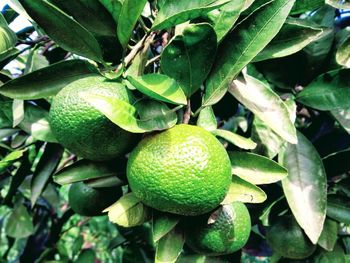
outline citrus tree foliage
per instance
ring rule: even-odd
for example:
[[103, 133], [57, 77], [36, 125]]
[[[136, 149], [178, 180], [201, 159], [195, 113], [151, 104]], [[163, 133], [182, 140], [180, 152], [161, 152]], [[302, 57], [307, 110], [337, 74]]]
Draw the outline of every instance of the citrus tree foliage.
[[[95, 0], [10, 0], [0, 16], [0, 262], [240, 262], [257, 262], [262, 259], [272, 262], [289, 262], [294, 258], [306, 262], [350, 262], [350, 34], [349, 1], [316, 0]], [[161, 132], [181, 123], [197, 125], [218, 139], [226, 150], [232, 174], [232, 180], [221, 203], [198, 222], [195, 217], [164, 213], [148, 206], [131, 191], [126, 175], [129, 153], [142, 138]], [[126, 98], [91, 91], [83, 94], [84, 103], [124, 133], [131, 134], [132, 141], [123, 143], [124, 153], [104, 163], [94, 154], [85, 159], [64, 147], [50, 124], [50, 107], [57, 94], [67, 86], [80, 88], [77, 83], [96, 83], [108, 81], [108, 85], [125, 89]], [[218, 237], [210, 238], [210, 228], [225, 222], [220, 236], [223, 243], [239, 239], [235, 253], [227, 255], [205, 254], [201, 243], [218, 246]], [[88, 201], [87, 211], [97, 202], [99, 209], [87, 217], [72, 205], [82, 199], [68, 191], [73, 183], [92, 191], [86, 192], [83, 199]], [[15, 33], [9, 26], [19, 16], [29, 20], [31, 25]], [[105, 203], [97, 201], [106, 187], [110, 194], [115, 188], [117, 199]], [[113, 145], [111, 133], [102, 135], [103, 143]], [[232, 207], [238, 206], [245, 217], [236, 218]], [[195, 237], [195, 227], [202, 225], [201, 238]], [[62, 124], [68, 127], [71, 116], [67, 113]], [[76, 130], [70, 141], [80, 140]], [[97, 134], [103, 129], [90, 126]], [[100, 144], [91, 137], [87, 143]], [[79, 114], [72, 118], [90, 118]], [[102, 145], [98, 153], [104, 155]]]

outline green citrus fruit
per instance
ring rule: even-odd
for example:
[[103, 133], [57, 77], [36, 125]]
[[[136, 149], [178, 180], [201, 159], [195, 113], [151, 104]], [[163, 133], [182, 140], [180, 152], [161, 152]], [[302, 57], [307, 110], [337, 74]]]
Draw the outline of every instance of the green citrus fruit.
[[274, 252], [287, 258], [294, 259], [301, 259], [309, 257], [315, 250], [316, 246], [312, 244], [296, 221], [292, 215], [285, 215], [277, 218], [267, 230], [266, 234], [266, 238], [268, 243], [271, 247]]
[[208, 215], [196, 217], [190, 220], [185, 229], [186, 244], [194, 251], [200, 254], [204, 254], [210, 256], [216, 256], [230, 254], [240, 250], [246, 243], [250, 235], [251, 227], [251, 219], [248, 210], [244, 204], [240, 202], [234, 202], [234, 203], [226, 205], [216, 211], [210, 216]]
[[135, 149], [131, 152], [127, 166], [127, 177], [131, 188], [135, 195], [147, 205], [161, 211], [184, 215], [196, 215], [208, 212], [218, 206], [225, 196], [231, 181], [231, 166], [230, 161], [225, 149], [219, 141], [211, 134], [202, 128], [195, 126], [182, 124], [165, 131], [151, 135], [142, 140]]
[[50, 126], [57, 140], [66, 148], [77, 155], [87, 159], [100, 161], [111, 159], [119, 155], [126, 153], [134, 144], [136, 135], [128, 132], [122, 129], [113, 123], [86, 101], [83, 97], [90, 93], [104, 95], [128, 102], [132, 101], [131, 93], [122, 84], [106, 81], [103, 77], [91, 76], [73, 82], [62, 89], [54, 98], [50, 111]]
[[84, 182], [72, 183], [68, 195], [69, 203], [70, 207], [78, 214], [85, 216], [94, 216], [101, 215], [103, 210], [118, 200], [122, 195], [122, 191], [120, 187], [93, 188], [87, 185]]

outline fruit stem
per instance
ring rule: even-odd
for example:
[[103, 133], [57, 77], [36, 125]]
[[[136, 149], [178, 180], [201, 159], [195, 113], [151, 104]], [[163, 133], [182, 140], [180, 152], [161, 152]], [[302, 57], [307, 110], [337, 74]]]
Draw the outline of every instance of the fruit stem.
[[191, 114], [191, 106], [190, 99], [187, 99], [187, 105], [186, 109], [184, 113], [183, 120], [183, 124], [188, 124], [190, 120]]

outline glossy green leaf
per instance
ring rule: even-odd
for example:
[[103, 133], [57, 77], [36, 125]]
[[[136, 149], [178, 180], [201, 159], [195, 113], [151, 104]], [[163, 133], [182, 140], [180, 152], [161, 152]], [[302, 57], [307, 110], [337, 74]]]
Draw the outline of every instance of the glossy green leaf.
[[161, 56], [161, 68], [164, 73], [178, 82], [187, 97], [189, 97], [200, 88], [201, 84], [203, 83], [209, 72], [214, 61], [217, 47], [217, 43], [215, 31], [213, 29], [209, 24], [205, 23], [199, 24], [190, 24], [183, 30], [182, 34], [176, 36], [164, 49]]
[[197, 126], [201, 127], [207, 130], [208, 131], [215, 131], [217, 128], [217, 121], [215, 115], [211, 106], [209, 106], [202, 109], [199, 114], [197, 122]]
[[323, 248], [328, 251], [332, 251], [333, 250], [337, 240], [338, 236], [338, 223], [330, 219], [326, 219], [324, 225], [321, 235], [318, 241], [318, 245], [319, 245]]
[[178, 216], [170, 214], [162, 213], [155, 213], [154, 211], [152, 225], [153, 241], [156, 242], [158, 241], [171, 231], [179, 222], [180, 218]]
[[[104, 96], [95, 94], [85, 94], [87, 95], [83, 98], [92, 105], [114, 123], [126, 130], [135, 133], [139, 133], [150, 132], [150, 131], [167, 129], [171, 127], [176, 124], [176, 118], [178, 118], [174, 114], [176, 109], [168, 109], [166, 105], [162, 104], [158, 104], [157, 108], [154, 108], [155, 103], [153, 103], [152, 108], [148, 114], [148, 117], [145, 119], [140, 119], [136, 118], [137, 108], [134, 106], [121, 100], [116, 99], [108, 96]], [[140, 103], [138, 107], [142, 107]]]
[[298, 144], [294, 145], [288, 144], [279, 156], [279, 162], [288, 169], [288, 177], [281, 181], [285, 195], [292, 212], [298, 223], [304, 230], [306, 234], [314, 244], [316, 244], [321, 234], [326, 214], [327, 192], [327, 181], [325, 171], [320, 156], [312, 144], [300, 133], [298, 133]]
[[24, 118], [24, 102], [25, 101], [21, 100], [14, 99], [12, 105], [12, 113], [13, 125], [11, 126], [16, 127]]
[[336, 119], [345, 130], [347, 132], [350, 134], [350, 107], [346, 107], [348, 108], [343, 108], [335, 109], [330, 111], [331, 115]]
[[167, 0], [162, 4], [154, 22], [151, 30], [160, 30], [168, 28], [196, 18], [210, 11], [218, 8], [229, 2], [231, 0], [194, 0], [190, 1], [186, 0]]
[[292, 9], [291, 14], [299, 14], [304, 13], [308, 11], [312, 11], [315, 9], [320, 7], [324, 5], [325, 1], [326, 0], [296, 0], [296, 2]]
[[295, 53], [301, 50], [309, 44], [314, 41], [318, 39], [323, 32], [322, 28], [319, 27], [313, 23], [307, 21], [302, 19], [288, 19], [274, 39], [254, 58], [254, 62], [287, 56]]
[[32, 207], [34, 206], [37, 200], [42, 193], [48, 182], [50, 178], [53, 174], [58, 166], [64, 152], [64, 148], [58, 144], [52, 144], [50, 143], [45, 146], [45, 149], [37, 165], [33, 174], [33, 177], [31, 181], [31, 199], [30, 197]]
[[64, 12], [46, 0], [39, 1], [25, 0], [19, 0], [20, 2], [28, 13], [45, 31], [55, 42], [63, 48], [78, 55], [103, 63], [102, 53], [101, 49], [95, 37], [86, 29]]
[[122, 7], [122, 0], [99, 0], [99, 1], [109, 12], [112, 16], [115, 22], [118, 23], [119, 17]]
[[238, 80], [233, 81], [230, 87], [229, 92], [246, 107], [250, 110], [270, 128], [285, 140], [291, 143], [297, 143], [296, 133], [296, 129], [293, 121], [292, 121], [287, 107], [280, 97], [264, 83], [257, 79], [245, 74], [246, 83]]
[[230, 162], [231, 160], [232, 172], [233, 174], [238, 176], [244, 180], [250, 183], [259, 185], [260, 184], [267, 184], [274, 183], [283, 179], [287, 177], [288, 173], [286, 169], [274, 161], [262, 156], [251, 153], [245, 152], [229, 152]]
[[348, 36], [340, 45], [336, 53], [336, 59], [337, 63], [348, 68], [350, 68], [350, 36]]
[[20, 204], [15, 208], [7, 219], [7, 222], [5, 226], [5, 231], [6, 235], [7, 235], [14, 238], [24, 238], [29, 236], [34, 232], [34, 228], [31, 215], [28, 212], [24, 205]]
[[121, 226], [126, 227], [131, 227], [143, 224], [143, 223], [149, 219], [150, 215], [149, 208], [144, 205], [140, 200], [135, 197], [133, 193], [128, 193], [122, 197], [115, 203], [109, 207], [102, 212], [108, 212], [108, 216], [110, 221]]
[[83, 159], [76, 162], [62, 169], [55, 174], [53, 178], [55, 182], [62, 185], [69, 184], [76, 182], [113, 176], [118, 176], [118, 170], [122, 170], [125, 165], [122, 160], [114, 161], [118, 163], [112, 163], [99, 162], [95, 162], [88, 160]]
[[336, 195], [330, 195], [328, 196], [327, 207], [327, 216], [339, 222], [345, 223], [346, 224], [350, 224], [350, 199], [342, 196]]
[[256, 143], [249, 138], [246, 138], [237, 134], [233, 133], [233, 132], [221, 129], [218, 129], [211, 131], [212, 134], [218, 137], [222, 138], [227, 141], [235, 145], [240, 148], [248, 150], [254, 149], [257, 145]]
[[218, 48], [219, 52], [215, 63], [206, 83], [206, 91], [204, 99], [204, 105], [210, 105], [214, 104], [220, 100], [226, 92], [230, 83], [251, 60], [277, 35], [288, 15], [295, 1], [296, 0], [275, 0], [272, 3], [262, 7], [236, 27], [231, 33], [227, 35]]
[[349, 99], [350, 93], [350, 69], [338, 69], [336, 70], [330, 71], [321, 75], [314, 80], [300, 92], [297, 96], [297, 100], [307, 106], [320, 110], [330, 110], [350, 107], [350, 103]]
[[175, 104], [183, 105], [187, 104], [186, 96], [179, 85], [177, 84], [175, 80], [165, 75], [159, 74], [147, 74], [139, 77], [128, 76], [128, 80], [136, 89], [152, 98], [162, 101]]
[[121, 11], [119, 16], [117, 28], [117, 35], [119, 40], [123, 47], [126, 47], [128, 43], [138, 19], [140, 16], [142, 12], [147, 1], [148, 0], [123, 0], [123, 3]]
[[350, 161], [349, 163], [350, 157], [350, 149], [346, 149], [346, 150], [341, 151], [330, 154], [323, 158], [323, 162], [327, 176], [330, 178], [331, 177], [340, 175], [346, 173], [350, 170]]
[[35, 48], [31, 50], [29, 54], [26, 62], [26, 66], [23, 73], [24, 75], [40, 69], [49, 66], [49, 63], [45, 56], [39, 53], [38, 51], [39, 50]]
[[325, 2], [329, 5], [333, 6], [334, 8], [343, 9], [350, 9], [350, 1], [348, 0], [326, 0]]
[[233, 176], [232, 178], [232, 182], [226, 195], [224, 200], [220, 203], [223, 204], [230, 204], [236, 201], [239, 201], [245, 203], [263, 203], [267, 198], [267, 197], [264, 191], [260, 188], [246, 181], [245, 181], [237, 176]]
[[1, 13], [0, 14], [0, 55], [6, 52], [15, 46], [15, 45], [17, 41], [17, 37], [15, 33], [9, 28], [7, 23], [5, 19]]
[[85, 76], [93, 74], [98, 74], [94, 66], [86, 61], [80, 60], [67, 60], [69, 61], [64, 61], [53, 64], [45, 68], [32, 72], [28, 74], [12, 80], [0, 86], [0, 94], [11, 98], [24, 100], [44, 98], [55, 95], [65, 86], [70, 83]]
[[20, 158], [23, 156], [23, 150], [17, 150], [10, 153], [0, 160], [0, 174], [2, 173], [10, 166]]
[[173, 228], [173, 229], [159, 240], [156, 248], [155, 263], [175, 263], [182, 250], [185, 240], [184, 234], [181, 228]]
[[208, 21], [213, 27], [216, 33], [217, 37], [217, 41], [220, 42], [224, 37], [231, 29], [234, 25], [238, 18], [245, 5], [248, 2], [245, 0], [231, 0], [230, 2], [219, 8], [208, 13], [205, 17]]

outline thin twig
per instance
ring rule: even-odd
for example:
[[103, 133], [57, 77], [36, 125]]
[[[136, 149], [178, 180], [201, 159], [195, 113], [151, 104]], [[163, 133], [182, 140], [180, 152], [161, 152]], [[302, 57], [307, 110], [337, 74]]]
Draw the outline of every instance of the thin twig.
[[183, 120], [183, 124], [188, 124], [190, 120], [191, 114], [191, 106], [189, 98], [187, 101], [187, 105], [186, 110], [184, 113]]
[[160, 59], [160, 55], [158, 55], [156, 56], [151, 59], [147, 61], [146, 66], [146, 67], [155, 62], [159, 60]]

